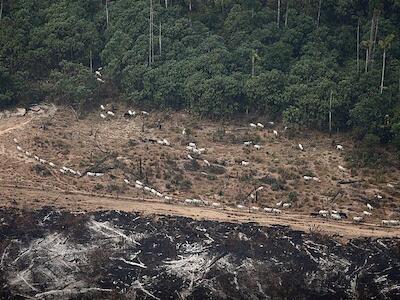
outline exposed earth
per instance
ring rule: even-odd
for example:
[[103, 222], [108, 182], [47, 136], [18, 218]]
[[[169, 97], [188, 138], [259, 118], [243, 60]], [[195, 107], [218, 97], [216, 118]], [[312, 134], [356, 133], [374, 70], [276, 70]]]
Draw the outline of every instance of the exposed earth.
[[[125, 108], [114, 108], [115, 117], [110, 115], [100, 109], [79, 120], [72, 109], [43, 104], [23, 116], [16, 116], [0, 119], [0, 187], [1, 205], [5, 207], [36, 208], [51, 206], [76, 211], [92, 211], [104, 209], [115, 209], [153, 214], [168, 214], [203, 219], [234, 222], [253, 221], [264, 225], [273, 224], [291, 225], [295, 229], [306, 230], [317, 226], [328, 233], [344, 237], [371, 236], [399, 236], [399, 227], [381, 227], [382, 219], [399, 220], [400, 186], [400, 171], [395, 164], [391, 167], [373, 170], [353, 168], [346, 163], [344, 156], [354, 147], [344, 135], [338, 135], [331, 138], [320, 133], [298, 133], [292, 136], [278, 125], [270, 125], [267, 120], [253, 119], [238, 124], [204, 121], [184, 113], [152, 112], [145, 116], [138, 111], [135, 117], [124, 117]], [[136, 179], [172, 199], [167, 201], [133, 185]], [[319, 215], [320, 210], [335, 211], [344, 216], [340, 221]], [[199, 148], [205, 148], [205, 153], [197, 154], [185, 149], [192, 141]], [[80, 172], [82, 176], [59, 172], [60, 167], [67, 167]], [[104, 176], [98, 177], [84, 176], [86, 171], [99, 172]], [[264, 207], [279, 209], [281, 214], [265, 213]], [[262, 122], [266, 128], [253, 129], [248, 124]], [[184, 199], [198, 199], [203, 202], [199, 205], [188, 204]], [[344, 147], [343, 152], [332, 147], [332, 139]], [[363, 217], [363, 223], [354, 224], [353, 217]], [[162, 145], [156, 142], [165, 138], [170, 145]], [[287, 208], [277, 207], [278, 202], [290, 204]], [[244, 146], [243, 141], [253, 141], [252, 145]], [[45, 163], [38, 162], [34, 156], [44, 159]], [[254, 149], [253, 144], [261, 145], [261, 150]], [[100, 113], [107, 114], [107, 119], [100, 118]], [[304, 146], [304, 152], [298, 148], [299, 142]], [[256, 200], [254, 190], [263, 187], [257, 194]], [[319, 180], [304, 180], [308, 176]], [[242, 165], [241, 161], [247, 161], [249, 165]], [[54, 162], [54, 167], [48, 166], [49, 162]], [[373, 207], [370, 211], [367, 204]]]

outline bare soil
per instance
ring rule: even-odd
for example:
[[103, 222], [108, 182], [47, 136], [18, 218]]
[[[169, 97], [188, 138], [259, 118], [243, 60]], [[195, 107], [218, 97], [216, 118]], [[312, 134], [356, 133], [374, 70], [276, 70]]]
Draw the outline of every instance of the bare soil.
[[[317, 132], [300, 133], [292, 137], [278, 124], [261, 130], [250, 129], [247, 121], [227, 122], [214, 122], [198, 119], [185, 113], [151, 112], [149, 116], [124, 117], [125, 107], [114, 110], [116, 116], [102, 120], [99, 110], [78, 121], [70, 108], [47, 106], [39, 113], [30, 112], [25, 117], [13, 117], [0, 120], [0, 189], [1, 205], [5, 207], [38, 208], [48, 205], [74, 211], [91, 211], [109, 209], [157, 214], [187, 216], [192, 218], [234, 222], [255, 222], [265, 225], [276, 224], [289, 225], [296, 229], [307, 230], [317, 227], [326, 232], [344, 237], [367, 236], [400, 236], [400, 228], [386, 228], [380, 225], [382, 219], [399, 219], [400, 187], [400, 171], [396, 165], [375, 170], [350, 168], [343, 157], [354, 147], [346, 135], [336, 135], [332, 138]], [[124, 183], [123, 179], [140, 180], [164, 194], [172, 196], [174, 200], [169, 203]], [[249, 207], [276, 207], [278, 201], [291, 202], [292, 206], [278, 215], [250, 211]], [[63, 166], [82, 171], [91, 170], [104, 173], [102, 177], [75, 176], [63, 174], [57, 170]], [[338, 221], [314, 216], [320, 209], [337, 210], [346, 214], [347, 219]], [[187, 206], [184, 202], [188, 197], [221, 203], [221, 208]], [[194, 161], [188, 160], [186, 147], [189, 142], [195, 142], [199, 148], [206, 148], [206, 153], [199, 155], [192, 154]], [[352, 224], [352, 217], [363, 215], [368, 202], [374, 207], [364, 224]], [[54, 162], [58, 168], [51, 168], [38, 163], [32, 155]], [[244, 146], [242, 142], [251, 140], [263, 147], [259, 150]], [[259, 192], [257, 201], [248, 197], [259, 185], [265, 188]], [[31, 153], [31, 158], [16, 149], [15, 138], [23, 149]], [[164, 146], [153, 142], [165, 138], [170, 142], [172, 146]], [[344, 151], [339, 151], [332, 147], [332, 140], [344, 146]], [[305, 175], [319, 178], [321, 182], [303, 180]], [[337, 184], [341, 180], [359, 181], [352, 184]], [[250, 121], [267, 124], [267, 120], [258, 119]], [[299, 151], [298, 143], [304, 145], [305, 151]], [[249, 166], [241, 166], [241, 161], [249, 161]], [[210, 168], [204, 163], [204, 158], [212, 164]], [[243, 205], [247, 209], [237, 209], [238, 204]], [[340, 171], [339, 165], [344, 166], [347, 171]], [[279, 134], [275, 136], [271, 130], [277, 130]], [[160, 130], [156, 125], [159, 121], [162, 125]], [[181, 134], [185, 127], [187, 134]]]

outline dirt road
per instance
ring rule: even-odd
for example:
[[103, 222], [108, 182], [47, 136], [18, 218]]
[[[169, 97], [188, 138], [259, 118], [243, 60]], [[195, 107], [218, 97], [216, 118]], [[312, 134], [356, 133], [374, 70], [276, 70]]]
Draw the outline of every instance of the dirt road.
[[34, 209], [49, 206], [74, 211], [118, 210], [130, 212], [139, 212], [148, 215], [154, 214], [157, 215], [180, 216], [187, 217], [199, 220], [210, 220], [222, 222], [234, 222], [238, 223], [247, 222], [254, 222], [259, 224], [268, 226], [277, 224], [289, 226], [294, 229], [305, 231], [316, 230], [319, 232], [346, 238], [359, 237], [400, 237], [400, 230], [397, 228], [389, 228], [377, 226], [373, 224], [353, 224], [348, 221], [339, 221], [341, 222], [330, 221], [299, 214], [287, 213], [276, 215], [243, 211], [239, 211], [228, 208], [222, 209], [213, 209], [205, 207], [196, 207], [177, 204], [169, 204], [156, 199], [142, 198], [119, 197], [111, 195], [90, 194], [85, 192], [73, 191], [50, 190], [48, 187], [40, 188], [4, 185], [0, 184], [1, 189], [0, 196], [2, 200], [1, 206], [9, 207], [11, 206], [28, 209]]

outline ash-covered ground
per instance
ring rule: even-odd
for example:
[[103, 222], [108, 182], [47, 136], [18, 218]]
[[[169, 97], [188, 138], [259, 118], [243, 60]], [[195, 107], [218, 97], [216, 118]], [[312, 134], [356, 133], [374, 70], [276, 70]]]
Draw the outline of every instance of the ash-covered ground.
[[309, 233], [294, 231], [282, 226], [262, 227], [252, 224], [237, 224], [200, 221], [179, 217], [152, 217], [131, 213], [112, 211], [83, 214], [75, 214], [46, 208], [38, 211], [23, 211], [15, 209], [0, 209], [0, 299], [257, 299], [400, 299], [400, 239], [357, 239], [343, 243], [316, 230]]

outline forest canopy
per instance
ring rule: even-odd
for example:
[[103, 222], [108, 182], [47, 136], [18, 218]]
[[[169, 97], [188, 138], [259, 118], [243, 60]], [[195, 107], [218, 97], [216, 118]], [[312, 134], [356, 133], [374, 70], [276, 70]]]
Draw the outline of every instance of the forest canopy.
[[[39, 101], [47, 98], [83, 109], [89, 104], [94, 105], [111, 89], [127, 103], [158, 109], [187, 109], [196, 114], [209, 118], [232, 117], [245, 113], [256, 114], [273, 119], [282, 119], [287, 124], [327, 130], [329, 111], [332, 111], [333, 128], [343, 130], [355, 130], [360, 140], [368, 134], [376, 135], [382, 143], [396, 143], [400, 148], [400, 0], [159, 0], [36, 0], [0, 0], [0, 107]], [[95, 82], [93, 73], [99, 67], [103, 67], [105, 83]]]

